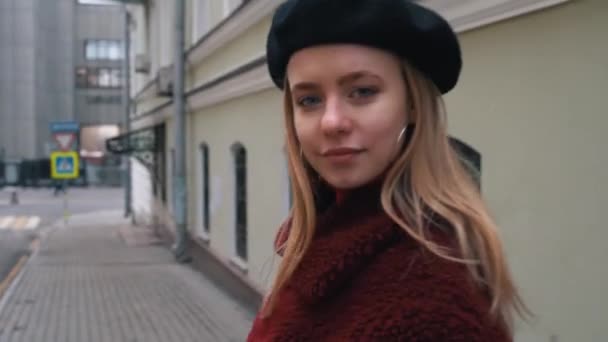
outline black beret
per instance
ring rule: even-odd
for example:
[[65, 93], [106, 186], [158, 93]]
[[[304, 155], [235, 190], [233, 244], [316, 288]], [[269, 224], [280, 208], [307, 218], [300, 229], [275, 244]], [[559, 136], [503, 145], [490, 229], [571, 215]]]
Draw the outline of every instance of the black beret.
[[271, 78], [278, 88], [283, 89], [286, 70], [290, 57], [299, 50], [310, 46], [337, 43], [359, 44], [387, 50], [406, 60], [432, 80], [440, 91], [445, 94], [455, 86], [458, 80], [462, 66], [461, 54], [458, 38], [447, 21], [435, 12], [409, 0], [287, 0], [278, 7], [274, 14], [267, 40], [267, 64]]

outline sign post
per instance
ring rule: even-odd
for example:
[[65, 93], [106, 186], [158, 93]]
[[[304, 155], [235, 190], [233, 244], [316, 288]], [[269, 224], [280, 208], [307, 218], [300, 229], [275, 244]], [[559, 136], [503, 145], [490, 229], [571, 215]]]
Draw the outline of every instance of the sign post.
[[[74, 179], [79, 177], [79, 157], [77, 151], [59, 152], [51, 152], [51, 177], [56, 180], [63, 181], [67, 179]], [[69, 218], [68, 206], [67, 191], [63, 188], [63, 210], [64, 222], [67, 227], [68, 216]]]
[[60, 152], [62, 151], [56, 151], [51, 153], [51, 178], [60, 180], [69, 179], [74, 179], [79, 177], [79, 157], [77, 151]]
[[63, 211], [64, 223], [67, 226], [69, 216], [67, 190], [66, 180], [79, 178], [80, 162], [78, 150], [78, 135], [80, 131], [80, 127], [79, 123], [71, 121], [62, 121], [60, 122], [51, 122], [50, 127], [51, 133], [55, 142], [56, 147], [50, 156], [51, 162], [51, 178], [58, 182], [56, 191], [62, 190], [63, 194]]
[[78, 141], [77, 136], [80, 131], [80, 127], [79, 123], [70, 121], [60, 121], [58, 122], [51, 122], [50, 127], [51, 133], [55, 142], [56, 146], [55, 150], [64, 151], [78, 151]]

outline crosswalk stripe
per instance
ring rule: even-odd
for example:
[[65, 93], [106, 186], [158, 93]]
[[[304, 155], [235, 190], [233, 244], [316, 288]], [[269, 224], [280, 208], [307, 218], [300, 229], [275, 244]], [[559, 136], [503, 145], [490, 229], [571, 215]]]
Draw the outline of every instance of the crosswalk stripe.
[[7, 216], [9, 217], [4, 217], [0, 222], [0, 229], [8, 229], [11, 225], [15, 219], [15, 217], [13, 216]]
[[6, 216], [4, 217], [0, 216], [0, 230], [13, 230], [17, 231], [22, 230], [32, 230], [37, 228], [41, 221], [41, 218], [38, 216]]
[[40, 217], [36, 216], [32, 216], [34, 217], [30, 217], [25, 226], [24, 229], [30, 230], [36, 228], [40, 222]]
[[17, 218], [13, 224], [13, 229], [15, 230], [19, 230], [23, 229], [28, 220], [27, 216], [21, 216]]

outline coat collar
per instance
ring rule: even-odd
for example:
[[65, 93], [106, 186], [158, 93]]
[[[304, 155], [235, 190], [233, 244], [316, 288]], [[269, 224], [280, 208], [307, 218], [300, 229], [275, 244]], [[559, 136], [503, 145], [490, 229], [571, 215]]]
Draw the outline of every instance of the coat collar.
[[360, 272], [370, 259], [384, 250], [404, 234], [384, 212], [380, 203], [381, 182], [376, 182], [342, 194], [342, 199], [328, 208], [318, 219], [316, 235], [309, 249], [298, 267], [295, 271], [290, 282], [294, 288], [307, 303], [312, 304], [337, 292], [344, 284]]

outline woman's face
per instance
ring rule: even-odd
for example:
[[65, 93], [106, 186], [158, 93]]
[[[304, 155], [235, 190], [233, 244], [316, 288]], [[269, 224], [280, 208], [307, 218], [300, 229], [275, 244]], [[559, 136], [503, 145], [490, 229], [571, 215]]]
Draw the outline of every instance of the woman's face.
[[373, 180], [383, 173], [396, 156], [400, 145], [398, 138], [406, 123], [406, 92], [399, 59], [388, 52], [359, 45], [327, 45], [299, 50], [290, 60], [287, 71], [293, 106], [295, 130], [305, 158], [327, 183], [338, 189], [348, 189], [363, 185]]

